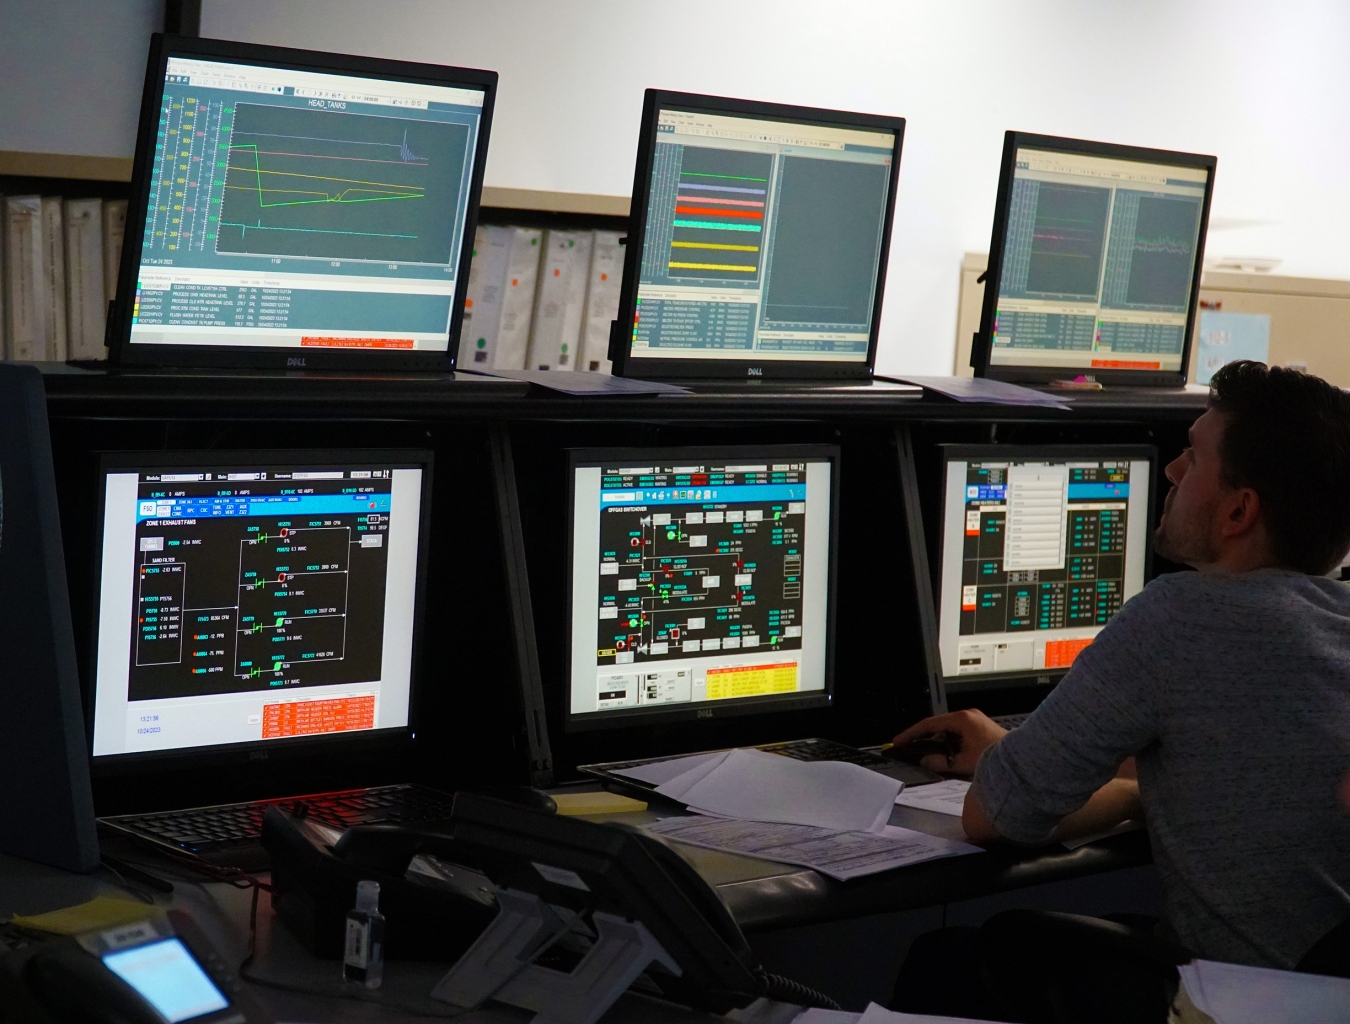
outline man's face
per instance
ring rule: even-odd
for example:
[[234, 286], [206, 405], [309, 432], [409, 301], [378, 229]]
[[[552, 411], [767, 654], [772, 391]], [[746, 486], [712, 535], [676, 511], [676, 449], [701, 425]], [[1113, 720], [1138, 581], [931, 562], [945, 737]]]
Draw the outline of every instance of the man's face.
[[1166, 559], [1196, 567], [1218, 561], [1219, 502], [1228, 489], [1222, 484], [1219, 447], [1226, 423], [1223, 414], [1210, 409], [1195, 421], [1189, 432], [1190, 446], [1165, 469], [1165, 474], [1174, 486], [1166, 496], [1162, 518], [1155, 534], [1155, 550]]

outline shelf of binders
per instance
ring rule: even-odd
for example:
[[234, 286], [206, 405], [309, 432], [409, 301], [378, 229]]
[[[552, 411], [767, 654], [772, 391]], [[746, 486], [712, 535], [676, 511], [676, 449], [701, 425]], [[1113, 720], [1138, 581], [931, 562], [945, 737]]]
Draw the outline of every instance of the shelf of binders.
[[[460, 349], [460, 364], [471, 369], [577, 369], [608, 373], [609, 324], [616, 317], [629, 203], [628, 197], [484, 186]], [[0, 318], [4, 358], [20, 360], [101, 359], [105, 354], [103, 340], [107, 303], [114, 293], [133, 162], [122, 158], [0, 151]]]

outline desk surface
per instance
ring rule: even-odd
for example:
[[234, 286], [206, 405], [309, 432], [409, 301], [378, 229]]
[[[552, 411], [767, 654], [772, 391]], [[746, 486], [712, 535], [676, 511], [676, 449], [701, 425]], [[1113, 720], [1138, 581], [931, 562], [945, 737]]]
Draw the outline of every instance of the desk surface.
[[704, 421], [824, 420], [837, 421], [944, 420], [969, 421], [1190, 420], [1205, 409], [1205, 394], [1182, 389], [1126, 388], [1071, 393], [1070, 410], [955, 402], [929, 393], [918, 399], [903, 389], [887, 385], [792, 386], [770, 382], [697, 388], [692, 394], [617, 396], [584, 398], [562, 395], [524, 382], [464, 374], [235, 370], [88, 370], [50, 363], [42, 365], [51, 413], [58, 416], [205, 419], [209, 418], [386, 420], [477, 419]]

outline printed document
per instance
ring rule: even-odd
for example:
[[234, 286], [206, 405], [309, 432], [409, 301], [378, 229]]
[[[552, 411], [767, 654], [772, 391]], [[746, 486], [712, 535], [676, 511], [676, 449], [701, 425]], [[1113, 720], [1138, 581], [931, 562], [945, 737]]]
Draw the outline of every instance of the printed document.
[[970, 787], [970, 781], [958, 779], [948, 779], [940, 782], [904, 789], [895, 799], [896, 805], [945, 814], [958, 817], [962, 816], [965, 797]]
[[803, 866], [842, 881], [920, 862], [982, 851], [974, 846], [888, 825], [879, 833], [834, 830], [801, 825], [720, 819], [704, 816], [670, 817], [646, 827], [650, 833], [688, 844]]

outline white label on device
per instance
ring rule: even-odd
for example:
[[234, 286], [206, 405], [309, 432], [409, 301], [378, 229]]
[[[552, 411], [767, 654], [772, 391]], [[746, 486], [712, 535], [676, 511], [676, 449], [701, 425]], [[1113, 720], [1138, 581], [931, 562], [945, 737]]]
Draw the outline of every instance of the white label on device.
[[589, 888], [579, 875], [570, 870], [536, 862], [531, 862], [536, 871], [546, 880], [554, 884], [561, 885], [589, 892]]

